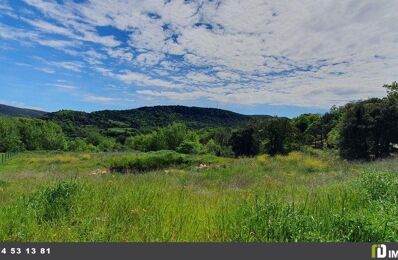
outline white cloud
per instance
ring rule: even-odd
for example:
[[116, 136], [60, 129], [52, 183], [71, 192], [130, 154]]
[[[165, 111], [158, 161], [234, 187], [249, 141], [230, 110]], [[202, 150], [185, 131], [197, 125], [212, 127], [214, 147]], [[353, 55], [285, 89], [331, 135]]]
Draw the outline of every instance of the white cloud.
[[49, 74], [54, 74], [56, 71], [52, 69], [48, 68], [36, 68], [36, 70]]
[[[304, 106], [328, 107], [333, 104], [374, 95], [379, 96], [385, 93], [379, 86], [398, 79], [398, 22], [395, 12], [398, 8], [398, 1], [384, 0], [351, 0], [343, 1], [325, 0], [321, 1], [311, 0], [294, 1], [248, 0], [244, 1], [228, 0], [207, 1], [161, 0], [132, 1], [118, 0], [96, 0], [79, 3], [66, 0], [64, 5], [42, 0], [23, 0], [44, 14], [44, 18], [37, 20], [25, 16], [20, 19], [33, 26], [33, 30], [13, 28], [0, 24], [0, 35], [4, 38], [36, 43], [62, 50], [81, 59], [102, 75], [118, 79], [122, 82], [140, 87], [138, 94], [150, 97], [164, 97], [177, 100], [206, 98], [213, 101], [242, 104], [284, 104]], [[59, 66], [79, 73], [83, 69], [83, 64], [76, 66], [65, 63]], [[99, 27], [114, 28], [113, 33], [101, 34]], [[7, 5], [2, 4], [0, 8], [5, 9]], [[66, 37], [61, 39], [49, 35]]]
[[117, 98], [101, 96], [90, 95], [86, 95], [85, 97], [84, 95], [84, 101], [94, 103], [102, 104], [117, 103], [121, 103], [119, 102], [125, 103], [134, 102], [134, 100], [133, 99], [123, 98]]
[[152, 66], [158, 64], [162, 59], [163, 61], [164, 56], [163, 54], [148, 52], [149, 53], [144, 53], [139, 55], [136, 60], [139, 65], [148, 66]]
[[176, 85], [170, 82], [159, 79], [154, 79], [149, 77], [144, 74], [130, 71], [126, 71], [121, 74], [115, 74], [114, 77], [121, 80], [126, 83], [128, 84], [132, 84], [132, 83], [144, 86], [152, 86], [164, 88], [171, 88], [176, 87]]
[[65, 91], [73, 91], [78, 89], [78, 87], [60, 82], [61, 83], [53, 83], [48, 85], [55, 87], [60, 90]]
[[83, 67], [83, 65], [81, 62], [75, 61], [51, 61], [46, 63], [49, 65], [51, 65], [56, 67], [61, 68], [68, 70], [70, 70], [76, 72], [81, 72]]

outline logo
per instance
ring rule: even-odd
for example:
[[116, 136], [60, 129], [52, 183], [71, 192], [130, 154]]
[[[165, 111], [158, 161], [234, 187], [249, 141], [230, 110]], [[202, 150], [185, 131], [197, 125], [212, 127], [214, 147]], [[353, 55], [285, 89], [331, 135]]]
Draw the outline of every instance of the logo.
[[398, 250], [388, 250], [386, 245], [384, 244], [373, 244], [371, 247], [371, 255], [372, 259], [398, 259]]

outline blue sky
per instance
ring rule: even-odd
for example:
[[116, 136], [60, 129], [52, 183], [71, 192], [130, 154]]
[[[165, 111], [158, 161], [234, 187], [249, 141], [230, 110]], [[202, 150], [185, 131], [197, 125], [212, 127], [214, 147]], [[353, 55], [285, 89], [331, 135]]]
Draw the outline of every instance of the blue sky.
[[103, 0], [46, 1], [42, 0], [0, 0], [0, 103], [49, 111], [64, 109], [91, 111], [103, 109], [125, 109], [143, 106], [179, 104], [184, 105], [223, 108], [247, 114], [267, 114], [289, 116], [310, 112], [326, 112], [331, 105], [341, 105], [349, 101], [384, 95], [383, 85], [398, 79], [398, 23], [395, 12], [398, 8], [398, 1], [382, 0], [354, 0], [340, 1], [328, 0], [278, 1], [256, 0], [239, 1], [233, 0], [149, 0], [145, 1]]

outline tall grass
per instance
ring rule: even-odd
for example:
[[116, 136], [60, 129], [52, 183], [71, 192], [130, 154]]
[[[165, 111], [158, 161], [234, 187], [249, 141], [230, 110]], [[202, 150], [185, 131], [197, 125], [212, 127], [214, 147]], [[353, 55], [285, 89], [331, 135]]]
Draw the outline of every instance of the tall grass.
[[[284, 157], [268, 157], [228, 159], [210, 157], [184, 156], [169, 152], [160, 152], [137, 155], [119, 154], [90, 154], [90, 159], [80, 154], [23, 154], [13, 161], [9, 161], [0, 172], [0, 214], [0, 241], [209, 241], [238, 241], [247, 242], [262, 241], [266, 242], [277, 241], [352, 241], [359, 242], [398, 241], [398, 178], [394, 168], [397, 163], [396, 159], [372, 163], [348, 163], [324, 154], [294, 153]], [[109, 171], [115, 164], [128, 168], [119, 172], [126, 173], [138, 171], [145, 174], [121, 174], [114, 168], [115, 174]], [[60, 156], [77, 158], [64, 163]], [[99, 169], [108, 170], [103, 174], [92, 174]], [[40, 163], [28, 164], [41, 158], [48, 158]], [[75, 168], [81, 169], [76, 173], [72, 173]]]

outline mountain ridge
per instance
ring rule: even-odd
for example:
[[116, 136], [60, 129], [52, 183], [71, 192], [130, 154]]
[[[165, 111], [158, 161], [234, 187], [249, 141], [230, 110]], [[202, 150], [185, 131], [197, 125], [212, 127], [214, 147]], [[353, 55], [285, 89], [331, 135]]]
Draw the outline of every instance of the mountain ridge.
[[28, 117], [35, 118], [40, 117], [46, 114], [48, 112], [33, 109], [23, 108], [1, 104], [0, 105], [0, 115], [2, 116], [21, 117]]
[[268, 118], [268, 115], [246, 115], [223, 109], [176, 105], [162, 106], [148, 106], [124, 110], [104, 110], [89, 112], [70, 110], [61, 110], [54, 112], [48, 112], [18, 108], [4, 105], [0, 105], [0, 113], [8, 116], [31, 117], [54, 122], [60, 125], [66, 134], [70, 137], [79, 137], [86, 136], [89, 131], [96, 131], [107, 136], [132, 135], [150, 132], [160, 127], [164, 127], [173, 123], [183, 123], [192, 129], [197, 129], [217, 127], [242, 127], [251, 120], [261, 118]]
[[[164, 127], [173, 123], [185, 123], [189, 128], [196, 129], [211, 127], [239, 127], [244, 125], [251, 120], [260, 116], [255, 116], [245, 115], [230, 111], [216, 108], [191, 107], [177, 105], [173, 106], [149, 106], [125, 110], [105, 110], [90, 112], [91, 113], [69, 110], [62, 110], [44, 115], [39, 118], [49, 121], [53, 121], [61, 125], [68, 136], [82, 136], [77, 132], [82, 126], [86, 128], [97, 128], [104, 134], [111, 136], [116, 136], [122, 132], [132, 134], [143, 133], [147, 133], [160, 127]], [[267, 118], [271, 116], [264, 115], [259, 117]]]

